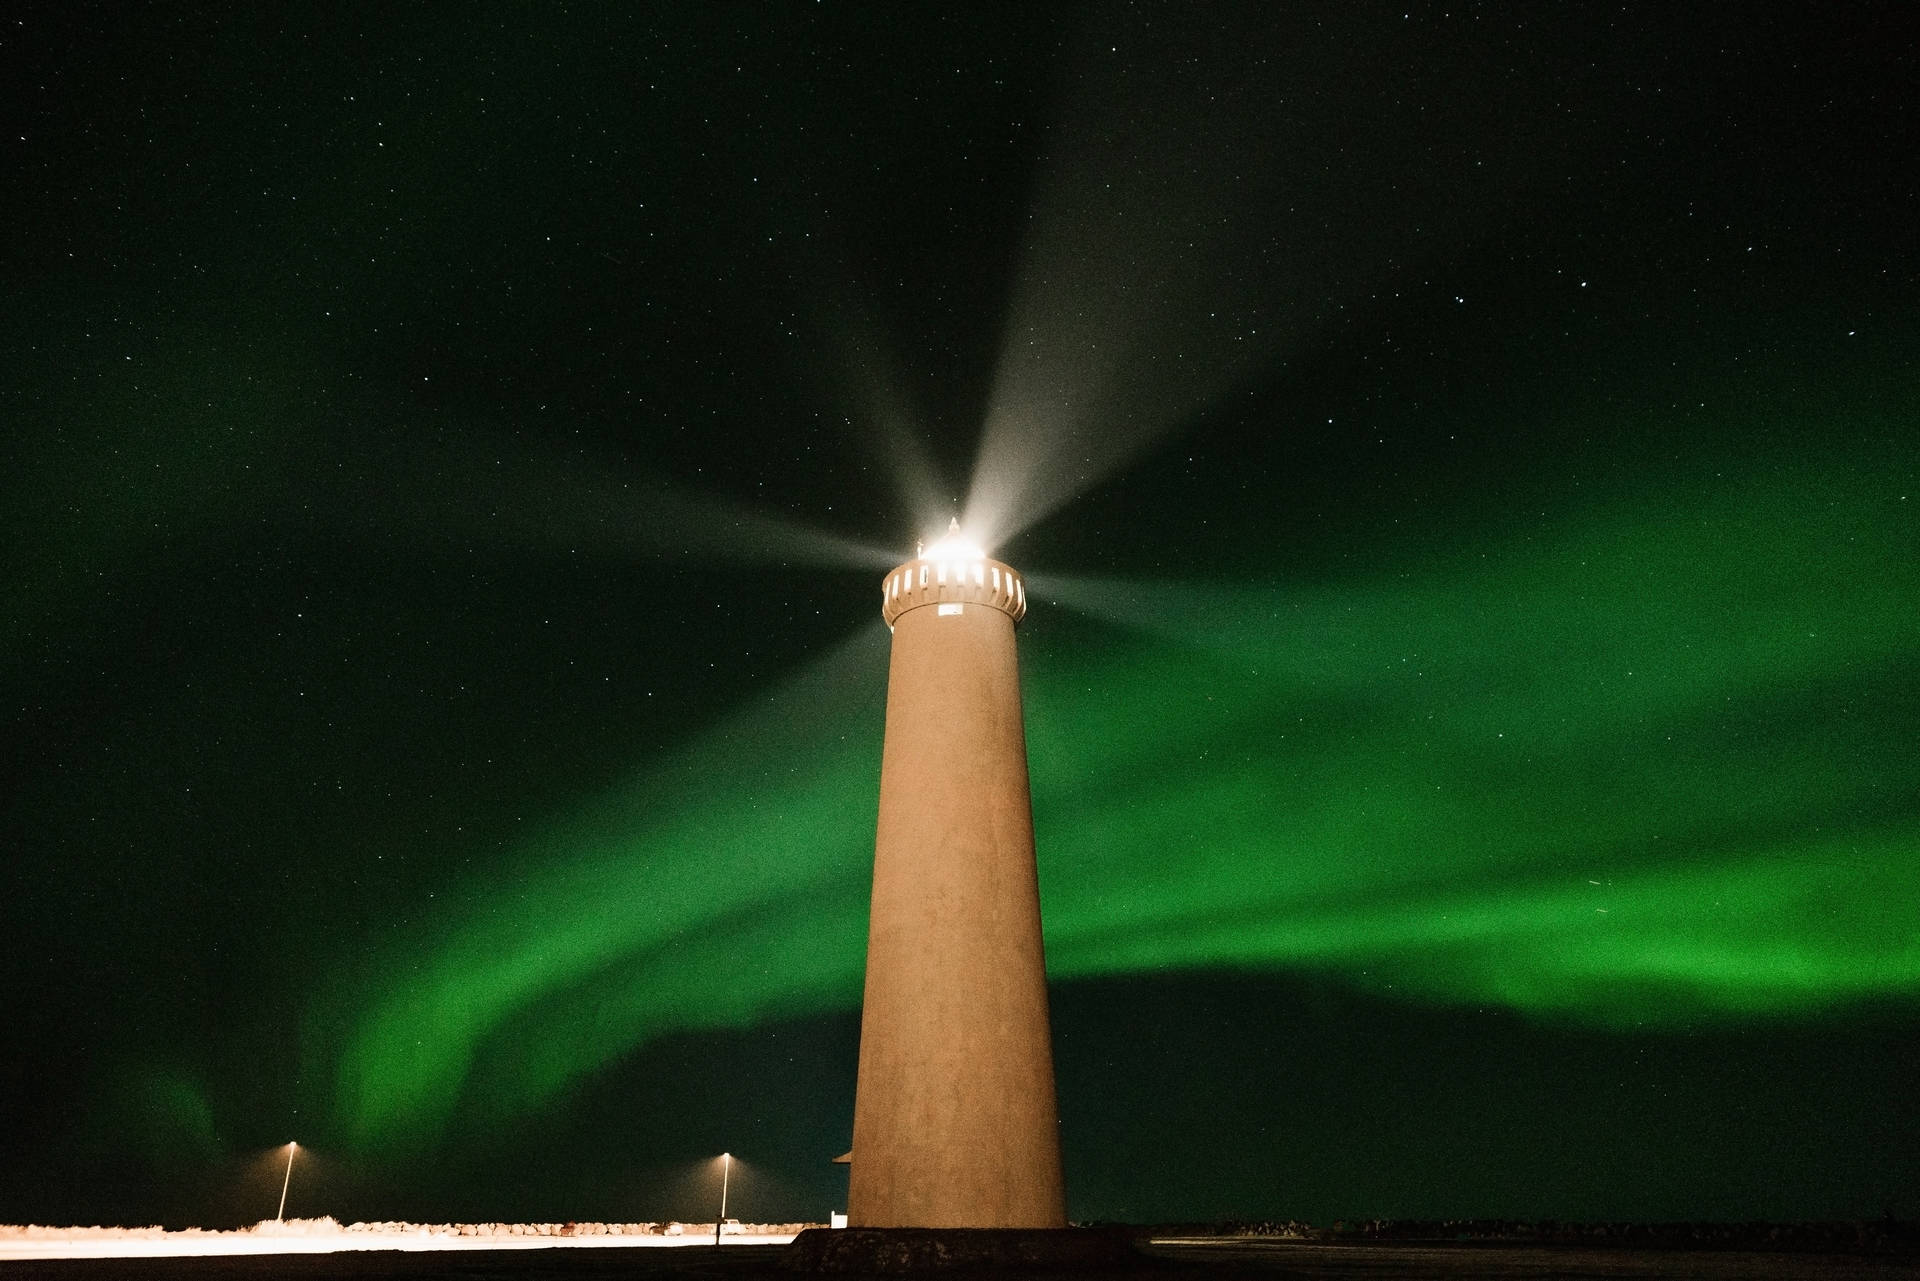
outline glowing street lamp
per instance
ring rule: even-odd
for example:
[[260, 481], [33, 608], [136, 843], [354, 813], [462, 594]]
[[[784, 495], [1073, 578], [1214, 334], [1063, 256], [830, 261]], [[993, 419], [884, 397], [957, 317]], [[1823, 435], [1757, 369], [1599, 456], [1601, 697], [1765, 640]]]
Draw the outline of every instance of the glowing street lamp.
[[731, 1158], [730, 1153], [722, 1153], [723, 1167], [723, 1181], [719, 1215], [716, 1221], [715, 1242], [716, 1247], [721, 1244], [721, 1234], [726, 1215], [726, 1207]]
[[290, 1141], [287, 1146], [287, 1162], [285, 1174], [283, 1178], [283, 1188], [278, 1211], [276, 1217], [276, 1222], [284, 1222], [284, 1211], [290, 1179], [294, 1155], [297, 1148], [297, 1142]]

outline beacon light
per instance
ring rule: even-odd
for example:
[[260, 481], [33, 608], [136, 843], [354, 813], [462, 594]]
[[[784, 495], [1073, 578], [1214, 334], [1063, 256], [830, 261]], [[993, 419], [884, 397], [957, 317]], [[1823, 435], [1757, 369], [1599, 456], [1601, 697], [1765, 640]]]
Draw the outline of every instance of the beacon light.
[[918, 559], [941, 561], [984, 561], [987, 557], [986, 552], [977, 544], [967, 539], [961, 532], [958, 518], [950, 519], [949, 528], [933, 545], [921, 547]]

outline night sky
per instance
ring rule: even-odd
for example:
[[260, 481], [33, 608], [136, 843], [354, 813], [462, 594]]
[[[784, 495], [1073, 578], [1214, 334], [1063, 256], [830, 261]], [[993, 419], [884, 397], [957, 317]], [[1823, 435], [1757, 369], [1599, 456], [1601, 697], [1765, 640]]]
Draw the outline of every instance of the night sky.
[[842, 1208], [885, 691], [880, 576], [952, 516], [1029, 578], [1021, 654], [1071, 1217], [1080, 1220], [1496, 1216], [1595, 1219], [1920, 1217], [1920, 131], [1901, 5], [524, 5], [29, 7], [5, 18], [0, 257], [0, 713], [0, 1221], [237, 1224], [273, 1215], [279, 1143], [301, 1142], [287, 1213], [385, 1219], [712, 1219], [719, 1151], [738, 1153], [730, 1214], [818, 1221]]

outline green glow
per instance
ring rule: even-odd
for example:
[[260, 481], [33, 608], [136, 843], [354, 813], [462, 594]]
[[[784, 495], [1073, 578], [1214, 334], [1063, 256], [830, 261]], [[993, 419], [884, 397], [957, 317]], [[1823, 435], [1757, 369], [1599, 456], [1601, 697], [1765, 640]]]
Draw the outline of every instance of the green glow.
[[[1050, 965], [1056, 977], [1202, 964], [1330, 966], [1355, 981], [1457, 1002], [1496, 1001], [1588, 1021], [1660, 1022], [1712, 1014], [1788, 1014], [1837, 1000], [1910, 993], [1920, 981], [1920, 821], [1916, 821], [1912, 601], [1920, 580], [1897, 525], [1868, 529], [1804, 483], [1755, 487], [1673, 513], [1610, 511], [1503, 556], [1450, 565], [1374, 590], [1200, 592], [1164, 585], [1060, 584], [1062, 595], [1130, 613], [1166, 635], [1190, 637], [1184, 653], [1160, 643], [1057, 682], [1039, 682], [1028, 698], [1038, 826], [1045, 833]], [[1127, 697], [1077, 697], [1070, 681]]]
[[838, 652], [702, 736], [668, 765], [551, 832], [523, 852], [522, 862], [457, 906], [430, 947], [404, 943], [389, 961], [408, 975], [375, 1003], [350, 1046], [340, 1078], [340, 1101], [354, 1134], [364, 1142], [398, 1133], [428, 1133], [454, 1108], [464, 1085], [511, 1107], [540, 1100], [654, 1033], [673, 1027], [738, 1026], [778, 1012], [843, 1001], [860, 983], [865, 903], [857, 835], [877, 797], [877, 730], [883, 695], [871, 673], [885, 668], [884, 632], [877, 618]]
[[[1051, 970], [1056, 979], [1198, 966], [1311, 969], [1414, 1001], [1503, 1005], [1596, 1026], [1807, 1016], [1851, 1000], [1910, 999], [1920, 990], [1920, 754], [1914, 751], [1920, 574], [1908, 499], [1873, 474], [1757, 478], [1706, 497], [1658, 495], [1591, 508], [1503, 543], [1438, 557], [1373, 581], [1314, 587], [1033, 579], [1037, 605], [1023, 645], [1030, 753]], [[381, 976], [345, 1044], [337, 1085], [344, 1122], [367, 1145], [427, 1139], [461, 1107], [508, 1114], [549, 1102], [581, 1077], [667, 1032], [853, 1005], [859, 996], [885, 661], [877, 623], [806, 675], [753, 702], [653, 773], [550, 829], [425, 930], [376, 958]], [[1122, 625], [1072, 620], [1066, 606]]]

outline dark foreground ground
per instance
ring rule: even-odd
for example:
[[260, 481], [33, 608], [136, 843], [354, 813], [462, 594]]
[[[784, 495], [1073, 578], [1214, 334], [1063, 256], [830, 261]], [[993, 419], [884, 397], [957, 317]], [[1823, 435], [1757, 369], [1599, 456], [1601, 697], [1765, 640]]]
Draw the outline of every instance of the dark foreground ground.
[[[917, 1275], [968, 1281], [986, 1277], [1065, 1281], [1110, 1277], [1120, 1281], [1286, 1281], [1325, 1278], [1621, 1278], [1780, 1279], [1784, 1281], [1915, 1281], [1920, 1278], [1920, 1257], [1910, 1252], [1826, 1253], [1432, 1242], [1355, 1243], [1187, 1238], [1141, 1241], [1132, 1260], [1073, 1267], [1002, 1266], [931, 1270]], [[346, 1252], [332, 1254], [0, 1262], [0, 1281], [30, 1278], [139, 1278], [145, 1281], [264, 1281], [268, 1278], [313, 1281], [336, 1278], [580, 1281], [631, 1277], [643, 1281], [802, 1281], [809, 1276], [850, 1279], [860, 1273], [795, 1271], [788, 1246], [733, 1246], [727, 1248], [491, 1250], [428, 1252]]]

